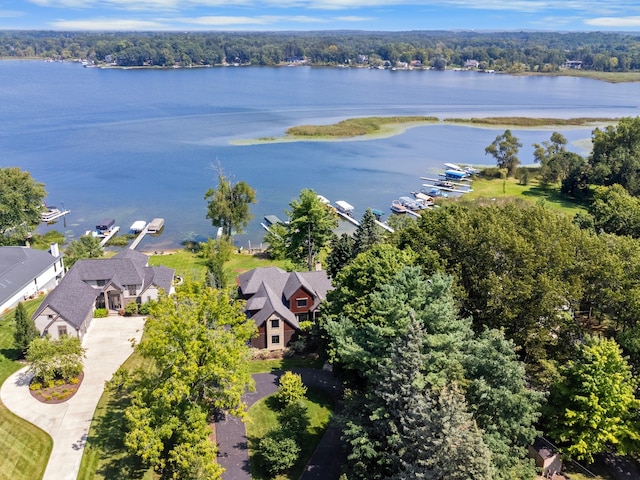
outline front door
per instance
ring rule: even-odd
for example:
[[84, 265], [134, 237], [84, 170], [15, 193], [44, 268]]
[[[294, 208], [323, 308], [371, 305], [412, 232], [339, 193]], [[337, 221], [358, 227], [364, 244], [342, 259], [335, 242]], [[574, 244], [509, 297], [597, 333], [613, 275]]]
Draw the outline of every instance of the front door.
[[108, 295], [109, 309], [112, 310], [119, 310], [121, 307], [121, 301], [119, 293], [115, 292], [109, 292]]

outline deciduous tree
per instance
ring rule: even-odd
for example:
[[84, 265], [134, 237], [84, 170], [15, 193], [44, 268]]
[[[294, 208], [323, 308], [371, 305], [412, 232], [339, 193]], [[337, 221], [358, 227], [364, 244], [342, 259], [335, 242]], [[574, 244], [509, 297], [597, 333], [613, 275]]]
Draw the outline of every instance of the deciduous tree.
[[630, 367], [622, 355], [616, 341], [588, 335], [583, 343], [578, 346], [575, 358], [559, 369], [563, 378], [554, 385], [549, 401], [546, 422], [549, 434], [559, 442], [566, 446], [566, 452], [575, 459], [593, 461], [593, 455], [612, 449], [621, 454], [637, 451], [640, 446], [640, 428], [637, 422], [637, 414], [640, 403], [635, 396], [637, 382], [632, 376]]
[[496, 159], [497, 165], [500, 168], [506, 169], [508, 176], [514, 175], [520, 162], [517, 155], [519, 150], [522, 146], [522, 144], [512, 133], [508, 128], [503, 134], [497, 136], [491, 144], [485, 148], [485, 154], [490, 154]]
[[41, 221], [41, 215], [43, 208], [43, 201], [46, 195], [43, 184], [34, 180], [29, 173], [16, 167], [0, 168], [0, 240], [5, 244], [21, 244], [32, 233]]
[[211, 188], [205, 194], [205, 198], [208, 202], [208, 209], [206, 217], [211, 220], [213, 226], [222, 227], [223, 234], [228, 237], [231, 237], [233, 231], [240, 233], [245, 228], [252, 217], [250, 210], [250, 204], [256, 203], [256, 197], [254, 189], [249, 186], [246, 182], [240, 181], [235, 183], [223, 173], [221, 167], [218, 170], [218, 185], [216, 189]]
[[73, 241], [68, 245], [64, 251], [65, 259], [65, 266], [68, 268], [72, 267], [78, 260], [85, 259], [98, 258], [103, 256], [104, 251], [100, 244], [100, 238], [89, 235], [84, 235]]
[[85, 355], [85, 350], [82, 346], [80, 340], [76, 337], [70, 337], [64, 336], [58, 339], [52, 340], [46, 337], [34, 339], [29, 345], [27, 352], [26, 359], [29, 364], [30, 370], [34, 374], [34, 378], [44, 383], [48, 383], [57, 378], [61, 378], [67, 381], [81, 373], [83, 365], [83, 359]]
[[253, 383], [247, 368], [249, 353], [248, 342], [255, 332], [255, 323], [245, 316], [241, 303], [232, 301], [227, 294], [193, 282], [185, 282], [174, 297], [163, 296], [153, 305], [145, 326], [145, 335], [136, 349], [142, 356], [152, 362], [153, 367], [140, 373], [130, 387], [132, 402], [125, 412], [128, 427], [125, 437], [125, 446], [147, 464], [177, 478], [191, 478], [186, 470], [192, 467], [181, 459], [199, 457], [199, 466], [207, 472], [206, 478], [219, 478], [220, 468], [215, 462], [215, 446], [208, 440], [211, 433], [208, 423], [215, 409], [224, 409], [235, 415], [244, 416], [244, 405], [241, 398], [246, 389], [252, 387]]

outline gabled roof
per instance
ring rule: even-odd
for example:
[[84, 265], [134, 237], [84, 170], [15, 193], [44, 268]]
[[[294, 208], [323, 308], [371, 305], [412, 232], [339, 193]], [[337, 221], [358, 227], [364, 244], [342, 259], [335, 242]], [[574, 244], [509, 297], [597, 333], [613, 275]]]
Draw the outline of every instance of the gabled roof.
[[60, 257], [52, 256], [49, 252], [26, 247], [12, 246], [0, 247], [0, 305], [3, 304], [20, 291], [28, 284], [34, 281], [34, 279], [49, 269]]
[[237, 279], [238, 286], [242, 295], [247, 298], [246, 309], [258, 326], [262, 325], [274, 312], [295, 327], [299, 329], [297, 318], [282, 301], [289, 301], [298, 290], [303, 289], [312, 297], [314, 302], [309, 310], [315, 310], [321, 302], [326, 299], [326, 294], [332, 287], [331, 283], [324, 271], [302, 272], [288, 272], [276, 267], [265, 267], [252, 270], [239, 275]]
[[146, 265], [148, 257], [141, 253], [128, 249], [108, 259], [89, 259], [77, 261], [54, 290], [50, 292], [34, 314], [33, 318], [37, 317], [45, 308], [50, 307], [75, 327], [79, 327], [92, 310], [98, 295], [105, 289], [92, 287], [89, 282], [104, 280], [107, 285], [112, 284], [121, 289], [129, 285], [142, 285], [142, 292], [153, 285], [163, 289], [168, 293], [171, 292], [174, 270], [161, 266], [150, 267]]

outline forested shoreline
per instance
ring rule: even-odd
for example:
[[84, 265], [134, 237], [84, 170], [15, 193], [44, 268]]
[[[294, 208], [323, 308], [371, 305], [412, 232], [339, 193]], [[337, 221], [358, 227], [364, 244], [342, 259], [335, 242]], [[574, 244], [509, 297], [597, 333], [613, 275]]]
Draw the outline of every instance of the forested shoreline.
[[600, 72], [627, 72], [640, 70], [640, 34], [588, 32], [501, 32], [483, 33], [464, 31], [369, 32], [361, 31], [271, 32], [115, 32], [109, 33], [34, 31], [2, 31], [0, 35], [0, 58], [15, 58], [83, 59], [93, 64], [107, 63], [130, 67], [154, 66], [163, 67], [181, 66], [185, 67], [233, 64], [244, 65], [273, 65], [301, 63], [312, 65], [355, 65], [375, 67], [394, 67], [400, 63], [425, 68], [465, 67], [471, 59], [474, 68], [513, 73], [538, 72], [557, 72], [571, 62], [573, 67]]

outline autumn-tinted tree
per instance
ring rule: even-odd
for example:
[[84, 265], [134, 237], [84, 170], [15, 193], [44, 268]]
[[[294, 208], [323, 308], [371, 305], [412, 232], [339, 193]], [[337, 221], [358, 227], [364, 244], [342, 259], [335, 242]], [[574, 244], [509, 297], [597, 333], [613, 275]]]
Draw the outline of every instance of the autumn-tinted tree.
[[40, 334], [32, 319], [28, 317], [24, 304], [20, 301], [15, 310], [14, 317], [15, 321], [14, 344], [15, 348], [20, 351], [22, 355], [26, 354], [29, 345], [31, 341], [40, 336]]
[[21, 244], [32, 233], [41, 221], [41, 215], [43, 207], [43, 201], [46, 195], [44, 185], [34, 180], [29, 173], [16, 167], [0, 168], [0, 241], [4, 244]]
[[229, 178], [219, 168], [218, 173], [218, 185], [216, 189], [211, 188], [205, 194], [205, 198], [208, 202], [208, 207], [206, 218], [210, 219], [213, 226], [222, 227], [223, 236], [231, 237], [233, 231], [241, 233], [251, 219], [250, 204], [256, 203], [256, 198], [255, 191], [245, 181], [234, 182]]
[[496, 160], [498, 168], [506, 169], [508, 176], [514, 175], [520, 162], [517, 155], [519, 150], [522, 146], [522, 143], [512, 133], [508, 128], [503, 134], [497, 136], [491, 144], [485, 148], [485, 154], [491, 154]]
[[578, 345], [575, 358], [560, 368], [562, 377], [552, 389], [546, 416], [546, 424], [550, 435], [564, 446], [567, 453], [574, 458], [591, 462], [594, 454], [612, 450], [622, 454], [637, 451], [640, 446], [640, 428], [636, 418], [640, 403], [635, 397], [637, 382], [633, 377], [629, 366], [615, 341], [592, 336], [588, 336], [583, 343]]
[[313, 270], [315, 261], [320, 250], [327, 245], [333, 234], [333, 230], [337, 225], [337, 216], [334, 211], [322, 202], [314, 191], [309, 189], [305, 189], [300, 192], [299, 198], [292, 200], [289, 205], [291, 209], [287, 211], [289, 221], [287, 235], [287, 258], [299, 265], [305, 265], [309, 271]]
[[[131, 404], [125, 411], [127, 427], [125, 443], [130, 452], [162, 474], [164, 478], [219, 478], [221, 469], [215, 461], [215, 446], [209, 439], [211, 432], [209, 423], [215, 409], [225, 409], [231, 414], [244, 416], [243, 393], [254, 384], [247, 369], [249, 353], [248, 343], [255, 331], [255, 323], [247, 318], [240, 303], [232, 301], [227, 294], [192, 282], [185, 282], [172, 299], [164, 295], [153, 305], [145, 326], [145, 335], [136, 348], [137, 352], [150, 362], [152, 367], [143, 371], [129, 384]], [[187, 460], [200, 459], [193, 464]]]

